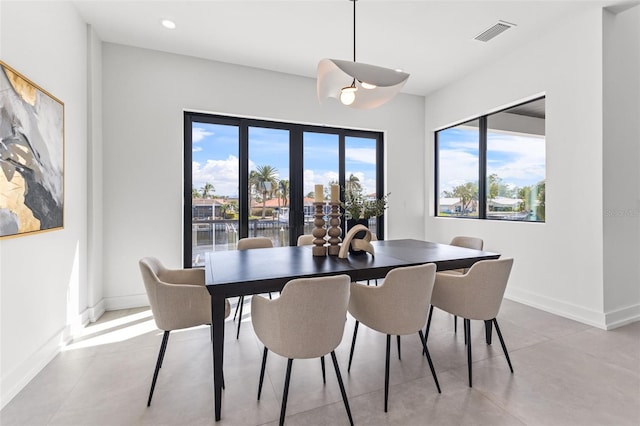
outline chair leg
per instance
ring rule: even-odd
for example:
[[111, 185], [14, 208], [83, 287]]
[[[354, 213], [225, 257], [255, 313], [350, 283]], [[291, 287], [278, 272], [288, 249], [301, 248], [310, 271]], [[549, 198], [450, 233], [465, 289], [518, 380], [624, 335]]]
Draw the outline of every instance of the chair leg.
[[[428, 338], [433, 311], [434, 308], [433, 305], [430, 305], [430, 306], [427, 323], [424, 335], [425, 343]], [[426, 355], [426, 351], [423, 347], [423, 356]]]
[[421, 330], [420, 329], [418, 333], [423, 346], [423, 351], [425, 352], [430, 368], [435, 383], [439, 394], [441, 391], [437, 377], [431, 358], [427, 347], [426, 340]]
[[465, 330], [465, 334], [467, 345], [467, 351], [468, 371], [469, 387], [472, 387], [472, 359], [471, 344], [470, 319], [464, 319]]
[[234, 314], [233, 321], [235, 321], [238, 313], [239, 308], [243, 302], [244, 300], [244, 296], [240, 296], [236, 305], [235, 313]]
[[149, 395], [148, 400], [147, 406], [150, 406], [158, 374], [163, 362], [163, 360], [167, 345], [170, 332], [165, 330], [163, 336], [163, 338], [159, 352], [157, 361], [153, 377]]
[[348, 372], [350, 372], [355, 345], [358, 327], [359, 325], [359, 321], [356, 321], [355, 324], [354, 331], [351, 348], [350, 353], [348, 368]]
[[238, 323], [237, 328], [237, 332], [236, 339], [239, 339], [240, 327], [241, 327], [243, 311], [244, 300], [244, 296], [241, 296], [239, 301], [238, 303], [240, 304], [239, 313]]
[[428, 317], [427, 324], [424, 335], [425, 341], [428, 340], [429, 330], [430, 332], [430, 326], [432, 318], [434, 307], [433, 305], [430, 305]]
[[492, 340], [492, 321], [490, 320], [486, 320], [484, 321], [485, 327], [485, 335], [486, 343], [491, 346]]
[[261, 391], [263, 383], [264, 376], [265, 370], [268, 351], [267, 347], [266, 346], [264, 347], [263, 356], [261, 370], [259, 381], [257, 400], [260, 400], [261, 395]]
[[281, 409], [279, 425], [283, 426], [285, 417], [289, 386], [293, 359], [288, 359], [286, 374], [285, 381], [282, 404]]
[[457, 333], [457, 317], [458, 316], [454, 315], [454, 333]]
[[467, 320], [465, 319], [463, 319], [464, 333], [464, 342], [466, 346], [467, 344]]
[[321, 358], [321, 360], [322, 376], [323, 380], [323, 384], [327, 385], [326, 384], [326, 380], [325, 363], [325, 359], [323, 355]]
[[[332, 351], [331, 354], [334, 367], [341, 392], [343, 400], [348, 416], [351, 426], [353, 426], [353, 420], [344, 386], [337, 360], [335, 353], [335, 351]], [[321, 358], [324, 359], [324, 357]]]
[[385, 386], [384, 399], [385, 397], [384, 406], [384, 412], [387, 412], [388, 404], [389, 377], [390, 355], [390, 342], [391, 336], [387, 335], [386, 351], [385, 374]]
[[400, 335], [397, 335], [397, 339], [398, 357], [400, 361], [401, 359], [401, 346]]
[[507, 349], [505, 344], [500, 330], [496, 319], [494, 318], [492, 321], [495, 327], [497, 333], [504, 353], [510, 369], [511, 373], [513, 373], [513, 370], [511, 362], [508, 353]]

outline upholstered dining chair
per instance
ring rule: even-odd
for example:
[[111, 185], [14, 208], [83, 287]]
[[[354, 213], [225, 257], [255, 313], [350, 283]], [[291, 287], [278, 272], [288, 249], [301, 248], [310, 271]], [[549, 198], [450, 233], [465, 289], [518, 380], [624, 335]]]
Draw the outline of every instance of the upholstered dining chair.
[[[253, 237], [249, 238], [242, 238], [238, 240], [237, 245], [237, 249], [240, 250], [256, 249], [265, 248], [272, 248], [273, 244], [271, 239], [264, 237]], [[234, 322], [239, 310], [239, 316], [237, 328], [237, 333], [236, 337], [238, 340], [242, 321], [242, 317], [244, 301], [244, 295], [239, 297], [239, 298], [234, 315]], [[269, 297], [271, 298], [271, 293], [269, 293]]]
[[[211, 325], [211, 332], [213, 332], [213, 325], [211, 319], [211, 309], [210, 296], [205, 285], [205, 273], [203, 268], [185, 269], [166, 269], [159, 260], [153, 257], [146, 257], [138, 261], [154, 320], [158, 328], [164, 331], [163, 336], [148, 398], [147, 406], [150, 406], [159, 371], [162, 365], [166, 350], [169, 336], [171, 331], [202, 325]], [[225, 300], [225, 317], [229, 316], [230, 310], [229, 302]], [[218, 326], [224, 327], [224, 323]]]
[[270, 300], [258, 295], [252, 298], [252, 321], [256, 335], [264, 345], [263, 357], [259, 382], [257, 399], [260, 399], [268, 351], [271, 351], [288, 359], [279, 424], [284, 424], [293, 359], [306, 359], [323, 357], [330, 352], [345, 407], [351, 426], [353, 422], [350, 409], [334, 349], [340, 344], [343, 335], [350, 290], [350, 278], [346, 274], [328, 277], [291, 279], [284, 287], [279, 298]]
[[[450, 241], [449, 245], [472, 249], [479, 250], [483, 250], [484, 243], [481, 238], [465, 236], [456, 236]], [[456, 274], [460, 275], [467, 272], [468, 268], [463, 269], [450, 270], [438, 272], [438, 274]], [[457, 332], [457, 316], [454, 316], [454, 332]]]
[[426, 336], [428, 337], [434, 307], [463, 318], [465, 323], [465, 339], [467, 346], [468, 378], [469, 387], [472, 387], [472, 360], [471, 343], [470, 320], [476, 320], [491, 321], [495, 328], [508, 364], [512, 374], [513, 368], [496, 318], [498, 314], [509, 277], [513, 262], [512, 258], [478, 261], [466, 273], [461, 275], [449, 274], [438, 274], [435, 281], [428, 318]]
[[428, 361], [435, 384], [439, 393], [441, 392], [437, 377], [426, 343], [422, 330], [425, 323], [430, 302], [436, 271], [436, 264], [426, 264], [417, 266], [401, 267], [389, 271], [381, 285], [376, 287], [355, 283], [351, 283], [351, 294], [348, 309], [349, 313], [356, 319], [349, 361], [348, 371], [350, 371], [353, 358], [358, 326], [361, 323], [372, 329], [387, 335], [385, 374], [384, 411], [387, 412], [388, 402], [389, 380], [390, 347], [391, 335], [401, 336], [417, 333], [427, 356]]
[[313, 235], [307, 234], [303, 234], [305, 235], [300, 235], [297, 240], [297, 246], [301, 246], [312, 245], [315, 238]]

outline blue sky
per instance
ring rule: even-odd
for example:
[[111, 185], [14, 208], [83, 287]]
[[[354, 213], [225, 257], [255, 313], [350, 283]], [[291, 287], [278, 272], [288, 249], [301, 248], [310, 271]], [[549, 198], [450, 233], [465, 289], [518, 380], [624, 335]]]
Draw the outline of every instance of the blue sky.
[[[234, 126], [200, 123], [194, 123], [192, 128], [193, 158], [192, 174], [194, 186], [200, 189], [207, 181], [214, 185], [216, 195], [237, 196], [238, 186], [238, 128]], [[304, 193], [313, 192], [315, 184], [324, 184], [327, 191], [329, 182], [338, 180], [338, 135], [304, 132]], [[289, 179], [289, 134], [286, 130], [251, 127], [249, 131], [249, 169], [254, 170], [259, 166], [269, 165], [278, 169], [278, 179]], [[358, 177], [367, 193], [375, 193], [375, 141], [370, 139], [347, 137], [346, 142], [346, 165], [347, 177], [352, 173]]]
[[[545, 179], [545, 138], [541, 136], [489, 130], [487, 137], [487, 175], [495, 173], [508, 185], [521, 187], [531, 185]], [[478, 178], [478, 127], [461, 126], [439, 131], [439, 191], [450, 190], [456, 186], [470, 181], [477, 182]]]

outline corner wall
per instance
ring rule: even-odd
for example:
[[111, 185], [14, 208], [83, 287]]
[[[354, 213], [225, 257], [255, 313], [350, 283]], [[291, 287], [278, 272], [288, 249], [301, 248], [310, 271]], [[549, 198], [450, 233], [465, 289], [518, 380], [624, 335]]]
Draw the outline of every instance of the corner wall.
[[104, 249], [105, 299], [108, 310], [148, 304], [137, 263], [140, 258], [150, 255], [156, 256], [171, 267], [180, 267], [182, 258], [183, 170], [183, 110], [192, 110], [314, 124], [385, 131], [385, 165], [387, 172], [386, 190], [391, 193], [386, 230], [388, 237], [397, 238], [409, 237], [420, 238], [424, 235], [424, 182], [415, 178], [415, 172], [423, 167], [424, 139], [424, 97], [400, 95], [376, 110], [351, 110], [329, 100], [321, 106], [317, 100], [315, 79], [296, 76], [114, 44], [104, 43], [103, 48], [103, 87]]
[[[472, 235], [484, 238], [486, 250], [499, 252], [516, 259], [505, 297], [601, 328], [609, 328], [604, 304], [603, 219], [603, 32], [602, 9], [594, 6], [591, 10], [568, 17], [561, 27], [551, 29], [536, 40], [489, 66], [475, 71], [457, 83], [441, 90], [426, 98], [426, 156], [425, 181], [433, 182], [434, 130], [470, 117], [480, 115], [537, 95], [546, 94], [546, 144], [547, 148], [546, 185], [547, 204], [546, 223], [513, 223], [496, 221], [435, 218], [434, 186], [428, 188], [426, 208], [426, 239], [446, 242], [456, 235]], [[640, 304], [638, 298], [628, 301], [637, 308]], [[626, 320], [634, 319], [634, 312], [627, 311]]]
[[604, 187], [604, 308], [609, 324], [623, 323], [631, 315], [640, 316], [640, 189], [640, 5], [615, 14], [606, 10], [603, 12], [604, 26], [604, 59], [603, 63], [604, 93], [603, 141], [604, 163], [603, 183]]
[[87, 179], [86, 148], [87, 129], [86, 110], [86, 26], [69, 2], [27, 2], [1, 1], [0, 6], [0, 51], [4, 62], [64, 102], [65, 122], [65, 184], [64, 229], [0, 241], [0, 390], [0, 407], [4, 406], [23, 387], [58, 353], [60, 347], [69, 337], [71, 328], [80, 324], [87, 305], [86, 276], [87, 225], [86, 184]]

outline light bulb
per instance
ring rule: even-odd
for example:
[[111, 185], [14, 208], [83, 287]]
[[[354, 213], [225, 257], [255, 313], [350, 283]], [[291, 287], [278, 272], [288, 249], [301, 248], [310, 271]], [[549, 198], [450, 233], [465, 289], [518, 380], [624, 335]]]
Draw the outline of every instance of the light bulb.
[[365, 89], [371, 90], [369, 89], [375, 89], [377, 86], [373, 84], [365, 82], [361, 82], [361, 86]]
[[357, 88], [356, 89], [355, 85], [350, 85], [352, 86], [346, 86], [341, 89], [340, 100], [344, 105], [350, 105], [355, 101]]

